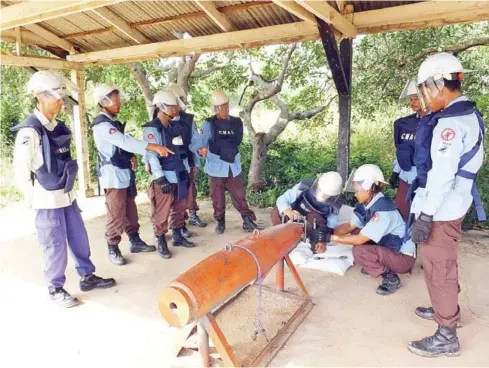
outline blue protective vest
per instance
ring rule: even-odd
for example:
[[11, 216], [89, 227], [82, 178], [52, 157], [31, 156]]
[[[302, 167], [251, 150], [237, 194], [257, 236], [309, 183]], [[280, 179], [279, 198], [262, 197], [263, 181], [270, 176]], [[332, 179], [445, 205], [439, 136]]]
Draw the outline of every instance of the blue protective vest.
[[187, 155], [188, 163], [190, 167], [195, 167], [194, 156], [192, 152], [190, 151], [189, 147], [191, 143], [193, 131], [194, 114], [187, 113], [184, 111], [180, 111], [180, 120], [185, 129], [185, 131], [182, 137]]
[[188, 158], [186, 146], [178, 145], [173, 144], [173, 139], [180, 136], [185, 144], [187, 128], [179, 122], [170, 122], [169, 127], [164, 127], [158, 118], [156, 118], [142, 127], [149, 127], [156, 128], [162, 139], [163, 146], [165, 146], [176, 154], [171, 154], [166, 157], [158, 157], [161, 167], [163, 171], [174, 171], [177, 177], [178, 201], [183, 200], [187, 198], [188, 188], [190, 183], [187, 168], [185, 167], [184, 160]]
[[[383, 212], [398, 211], [396, 206], [390, 198], [386, 197], [382, 197], [377, 200], [367, 209], [364, 204], [357, 203], [354, 208], [353, 213], [359, 218], [362, 223], [366, 225], [374, 215], [377, 212]], [[399, 236], [391, 234], [385, 234], [380, 240], [377, 244], [393, 250], [398, 252], [400, 250], [403, 243], [403, 238]]]
[[228, 119], [218, 119], [214, 116], [206, 120], [210, 122], [212, 134], [211, 135], [211, 139], [209, 145], [209, 151], [214, 154], [220, 156], [221, 160], [230, 163], [234, 163], [236, 156], [239, 151], [239, 145], [241, 144], [243, 136], [243, 124], [240, 118], [229, 116]]
[[479, 221], [485, 221], [486, 217], [483, 205], [478, 191], [475, 182], [477, 175], [476, 173], [471, 173], [462, 169], [476, 154], [481, 147], [484, 136], [484, 123], [481, 115], [473, 102], [467, 101], [459, 101], [436, 113], [432, 113], [423, 117], [418, 125], [416, 133], [414, 162], [417, 169], [417, 176], [415, 180], [411, 185], [408, 195], [408, 199], [412, 199], [414, 192], [418, 187], [425, 188], [427, 183], [427, 176], [432, 167], [431, 150], [431, 146], [433, 135], [433, 131], [437, 124], [439, 119], [473, 114], [475, 113], [479, 122], [480, 131], [478, 140], [472, 149], [461, 156], [456, 175], [474, 181], [471, 193], [473, 197], [476, 210]]
[[43, 165], [33, 173], [33, 179], [36, 178], [41, 186], [46, 190], [51, 191], [63, 189], [66, 194], [73, 189], [76, 178], [78, 167], [76, 160], [73, 160], [70, 153], [71, 138], [72, 134], [69, 128], [60, 120], [52, 132], [45, 128], [33, 113], [25, 120], [11, 129], [13, 131], [18, 131], [24, 128], [33, 128], [40, 135], [43, 158]]
[[416, 129], [419, 120], [416, 114], [413, 114], [396, 120], [394, 124], [394, 141], [396, 149], [396, 157], [399, 165], [403, 171], [410, 171], [414, 163], [415, 139]]

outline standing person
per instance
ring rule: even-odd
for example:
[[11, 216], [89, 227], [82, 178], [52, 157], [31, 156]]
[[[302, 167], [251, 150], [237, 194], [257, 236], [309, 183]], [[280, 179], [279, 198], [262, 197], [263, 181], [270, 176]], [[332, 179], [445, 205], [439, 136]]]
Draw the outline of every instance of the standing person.
[[388, 183], [394, 188], [397, 188], [395, 200], [395, 203], [401, 214], [404, 220], [408, 219], [410, 202], [406, 200], [409, 187], [416, 177], [416, 167], [414, 163], [414, 152], [416, 129], [419, 121], [426, 113], [422, 110], [418, 98], [416, 86], [414, 82], [409, 79], [400, 97], [400, 101], [409, 99], [409, 104], [414, 114], [398, 119], [394, 122], [394, 141], [396, 149], [396, 158], [394, 161], [394, 168]]
[[329, 241], [334, 228], [336, 227], [339, 221], [339, 212], [344, 200], [340, 197], [343, 187], [343, 182], [340, 174], [336, 172], [326, 172], [318, 175], [317, 180], [306, 179], [297, 184], [279, 197], [276, 202], [276, 207], [272, 209], [271, 213], [272, 225], [278, 225], [282, 223], [282, 218], [285, 222], [297, 218], [304, 217], [306, 221], [306, 233], [311, 244], [313, 250], [318, 253], [322, 253], [326, 251], [326, 245]]
[[[401, 286], [401, 281], [398, 275], [410, 272], [416, 261], [416, 253], [415, 244], [409, 239], [405, 239], [405, 222], [393, 201], [381, 192], [382, 187], [385, 183], [383, 173], [377, 165], [367, 164], [359, 167], [353, 174], [352, 183], [346, 189], [354, 192], [359, 203], [354, 207], [354, 215], [351, 222], [337, 227], [331, 237], [331, 241], [348, 245], [353, 245], [353, 255], [355, 264], [362, 266], [362, 272], [374, 277], [383, 276], [383, 281], [376, 291], [380, 295], [389, 295], [397, 291]], [[360, 229], [359, 233], [355, 232]]]
[[190, 183], [188, 157], [184, 142], [190, 139], [187, 135], [191, 134], [185, 127], [177, 121], [172, 121], [173, 117], [178, 116], [179, 111], [178, 98], [170, 91], [163, 91], [155, 94], [153, 101], [155, 108], [153, 120], [144, 125], [144, 140], [150, 143], [163, 145], [168, 147], [176, 154], [165, 157], [160, 157], [149, 151], [145, 159], [149, 165], [153, 181], [150, 185], [149, 194], [152, 210], [152, 220], [158, 247], [158, 252], [161, 257], [167, 259], [171, 257], [165, 237], [168, 230], [168, 222], [172, 228], [172, 246], [183, 246], [189, 248], [196, 246], [182, 235], [188, 192]]
[[99, 161], [97, 170], [101, 186], [105, 193], [107, 210], [106, 237], [110, 262], [116, 265], [122, 265], [127, 264], [119, 248], [122, 233], [126, 232], [129, 237], [131, 253], [150, 252], [157, 250], [154, 246], [147, 245], [139, 236], [139, 226], [137, 209], [135, 201], [136, 191], [135, 176], [134, 171], [137, 165], [137, 160], [133, 153], [144, 154], [147, 150], [155, 152], [166, 157], [171, 152], [166, 147], [134, 139], [124, 134], [125, 125], [115, 119], [121, 108], [119, 90], [115, 85], [99, 84], [94, 91], [94, 102], [100, 107], [100, 112], [92, 123], [94, 139], [98, 153]]
[[44, 254], [44, 276], [47, 283], [51, 300], [63, 307], [69, 308], [79, 304], [78, 298], [72, 296], [63, 288], [66, 280], [65, 274], [67, 263], [67, 243], [75, 262], [77, 272], [81, 278], [80, 289], [85, 292], [96, 288], [108, 288], [114, 286], [116, 282], [112, 278], [104, 279], [94, 275], [95, 267], [90, 259], [90, 250], [88, 236], [75, 197], [74, 184], [78, 169], [77, 163], [70, 155], [71, 131], [64, 123], [55, 119], [62, 109], [64, 104], [63, 98], [68, 94], [68, 81], [58, 74], [46, 71], [34, 73], [29, 82], [27, 90], [33, 97], [37, 106], [32, 114], [23, 122], [11, 129], [17, 132], [14, 152], [15, 179], [28, 204], [36, 211], [36, 225], [38, 240]]
[[217, 222], [216, 233], [221, 235], [225, 230], [225, 190], [229, 191], [234, 206], [242, 216], [243, 222], [243, 230], [249, 232], [259, 228], [254, 222], [256, 218], [255, 214], [249, 207], [245, 197], [246, 193], [242, 177], [241, 158], [239, 149], [243, 136], [243, 123], [240, 118], [229, 115], [229, 98], [223, 91], [213, 91], [211, 98], [211, 102], [216, 114], [203, 122], [198, 133], [193, 135], [192, 142], [190, 147], [193, 152], [206, 159], [205, 172], [209, 175], [210, 183], [210, 189], [214, 211], [214, 218]]
[[427, 123], [419, 126], [423, 128], [423, 133], [417, 132], [415, 161], [417, 165], [419, 185], [410, 210], [417, 217], [411, 229], [413, 241], [421, 246], [424, 273], [432, 308], [417, 308], [416, 314], [424, 318], [433, 318], [439, 326], [434, 335], [411, 343], [408, 347], [412, 353], [426, 357], [449, 356], [456, 356], [460, 354], [460, 347], [456, 332], [457, 323], [460, 317], [460, 309], [458, 303], [458, 281], [457, 248], [461, 235], [461, 224], [473, 200], [480, 220], [485, 220], [485, 216], [478, 192], [475, 186], [475, 179], [483, 161], [484, 124], [481, 115], [474, 105], [460, 92], [465, 70], [459, 60], [449, 53], [438, 53], [427, 58], [421, 65], [418, 72], [418, 87], [423, 97], [422, 101], [432, 112]]
[[[194, 119], [194, 115], [185, 111], [184, 108], [181, 108], [178, 115], [175, 119], [180, 121], [190, 134], [185, 134], [185, 137], [189, 137], [184, 143], [187, 154], [188, 163], [190, 167], [190, 187], [189, 187], [187, 200], [188, 220], [190, 225], [200, 227], [207, 227], [207, 222], [201, 220], [197, 213], [199, 209], [196, 199], [197, 199], [197, 195], [196, 180], [198, 171], [200, 167], [200, 157], [190, 150], [191, 139], [193, 134], [197, 131]], [[174, 83], [169, 85], [168, 90], [173, 91], [177, 97], [181, 100], [184, 106], [187, 105], [187, 95], [182, 87]], [[184, 225], [182, 229], [182, 233], [184, 236], [189, 235], [188, 231]], [[186, 217], [187, 219], [187, 213], [185, 213]]]

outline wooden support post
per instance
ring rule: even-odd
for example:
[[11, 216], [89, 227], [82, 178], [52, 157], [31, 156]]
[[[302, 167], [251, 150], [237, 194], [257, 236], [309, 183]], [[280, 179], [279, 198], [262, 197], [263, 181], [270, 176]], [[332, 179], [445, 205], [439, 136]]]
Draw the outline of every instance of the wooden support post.
[[338, 171], [345, 182], [349, 175], [349, 159], [350, 139], [351, 129], [350, 131], [351, 119], [351, 80], [352, 58], [352, 39], [345, 39], [340, 42], [340, 52], [341, 60], [349, 88], [347, 94], [339, 94], [339, 120], [338, 143], [338, 161], [337, 163]]
[[276, 289], [279, 291], [284, 291], [284, 258], [283, 258], [277, 263], [276, 270]]
[[303, 295], [303, 296], [307, 297], [309, 296], [308, 292], [303, 283], [298, 272], [288, 254], [285, 258], [285, 260], [291, 272], [294, 279], [301, 290]]
[[77, 86], [78, 90], [74, 97], [78, 101], [78, 105], [74, 106], [73, 110], [74, 130], [76, 150], [78, 166], [78, 173], [79, 189], [81, 193], [82, 200], [93, 195], [93, 191], [90, 186], [89, 150], [88, 145], [86, 121], [85, 84], [84, 70], [72, 70], [71, 74], [72, 82]]
[[201, 322], [207, 331], [215, 346], [217, 351], [220, 355], [224, 363], [224, 366], [229, 367], [229, 366], [234, 367], [240, 366], [239, 362], [236, 356], [214, 317], [211, 313], [207, 313], [204, 317], [201, 318]]
[[201, 362], [203, 367], [210, 367], [210, 355], [209, 340], [209, 336], [203, 324], [199, 321], [197, 325], [197, 329], [199, 345], [199, 351], [201, 358]]
[[22, 42], [21, 37], [21, 32], [20, 27], [16, 27], [15, 29], [16, 41], [16, 52], [17, 56], [21, 56], [22, 52], [21, 51]]

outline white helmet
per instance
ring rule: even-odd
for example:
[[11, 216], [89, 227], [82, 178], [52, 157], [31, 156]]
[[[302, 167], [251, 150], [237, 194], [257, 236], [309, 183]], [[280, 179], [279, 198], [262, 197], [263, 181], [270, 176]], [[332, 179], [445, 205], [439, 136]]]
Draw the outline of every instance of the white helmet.
[[215, 90], [212, 94], [211, 96], [211, 100], [212, 106], [219, 106], [229, 103], [229, 98], [224, 92], [219, 90]]
[[171, 91], [179, 98], [187, 98], [187, 95], [182, 87], [175, 83], [171, 83], [168, 87], [167, 90]]
[[399, 98], [399, 101], [402, 101], [407, 99], [412, 95], [417, 95], [418, 92], [416, 86], [415, 82], [412, 80], [408, 80]]
[[98, 84], [95, 88], [93, 92], [93, 99], [95, 104], [101, 104], [110, 105], [112, 104], [112, 100], [108, 97], [111, 93], [115, 91], [120, 92], [119, 88], [115, 85], [107, 84]]
[[177, 96], [171, 91], [167, 90], [163, 90], [165, 91], [160, 91], [155, 94], [153, 98], [152, 104], [154, 105], [164, 112], [168, 111], [167, 107], [170, 106], [180, 106], [180, 102], [181, 102]]
[[42, 93], [48, 94], [50, 96], [56, 99], [60, 99], [66, 96], [71, 94], [72, 91], [76, 90], [76, 86], [65, 78], [65, 77], [57, 73], [48, 71], [40, 71], [33, 74], [28, 83], [27, 88], [27, 92], [36, 95]]
[[419, 69], [418, 74], [417, 83], [418, 85], [425, 82], [430, 78], [437, 79], [443, 78], [448, 80], [452, 80], [452, 74], [457, 73], [464, 72], [468, 72], [469, 70], [464, 69], [461, 63], [458, 58], [451, 54], [446, 52], [442, 52], [430, 56], [424, 60]]
[[317, 201], [322, 202], [326, 202], [329, 198], [337, 196], [341, 194], [343, 186], [343, 181], [340, 174], [337, 172], [332, 171], [325, 173], [319, 174], [317, 178], [310, 189]]
[[382, 172], [378, 166], [373, 164], [365, 164], [356, 169], [353, 170], [348, 181], [347, 186], [344, 190], [351, 191], [355, 191], [352, 183], [358, 183], [365, 190], [369, 190], [374, 184], [378, 185], [383, 184], [388, 184], [385, 180]]

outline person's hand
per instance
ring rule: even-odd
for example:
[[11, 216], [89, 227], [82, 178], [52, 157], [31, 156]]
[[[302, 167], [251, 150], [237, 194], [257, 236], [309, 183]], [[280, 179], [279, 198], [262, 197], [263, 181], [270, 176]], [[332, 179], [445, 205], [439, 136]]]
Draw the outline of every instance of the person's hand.
[[149, 164], [146, 164], [145, 166], [145, 170], [150, 176], [152, 173], [151, 168]]
[[399, 173], [393, 171], [389, 179], [389, 183], [392, 188], [398, 188], [399, 184]]
[[323, 253], [325, 252], [327, 247], [325, 242], [317, 242], [315, 246], [315, 252], [318, 253]]
[[283, 211], [284, 216], [287, 216], [289, 219], [291, 221], [300, 219], [302, 216], [298, 211], [288, 208]]
[[208, 149], [208, 148], [203, 147], [205, 148], [200, 148], [197, 150], [198, 154], [202, 157], [206, 157], [207, 154], [209, 150]]
[[166, 177], [163, 176], [159, 178], [154, 181], [161, 187], [161, 192], [164, 194], [170, 194], [172, 191], [171, 183], [168, 181]]
[[432, 226], [433, 217], [425, 214], [421, 212], [419, 216], [415, 221], [412, 226], [411, 231], [411, 237], [413, 242], [417, 244], [421, 244], [425, 242], [428, 238], [431, 232]]
[[195, 176], [198, 173], [199, 169], [198, 167], [192, 167], [191, 170], [191, 174]]
[[134, 156], [132, 156], [130, 160], [131, 163], [131, 167], [133, 171], [136, 171], [138, 165], [138, 161], [136, 157]]
[[157, 153], [161, 156], [163, 157], [167, 157], [170, 154], [174, 154], [174, 152], [167, 148], [167, 147], [155, 144], [153, 144], [149, 143], [148, 145], [149, 149]]

